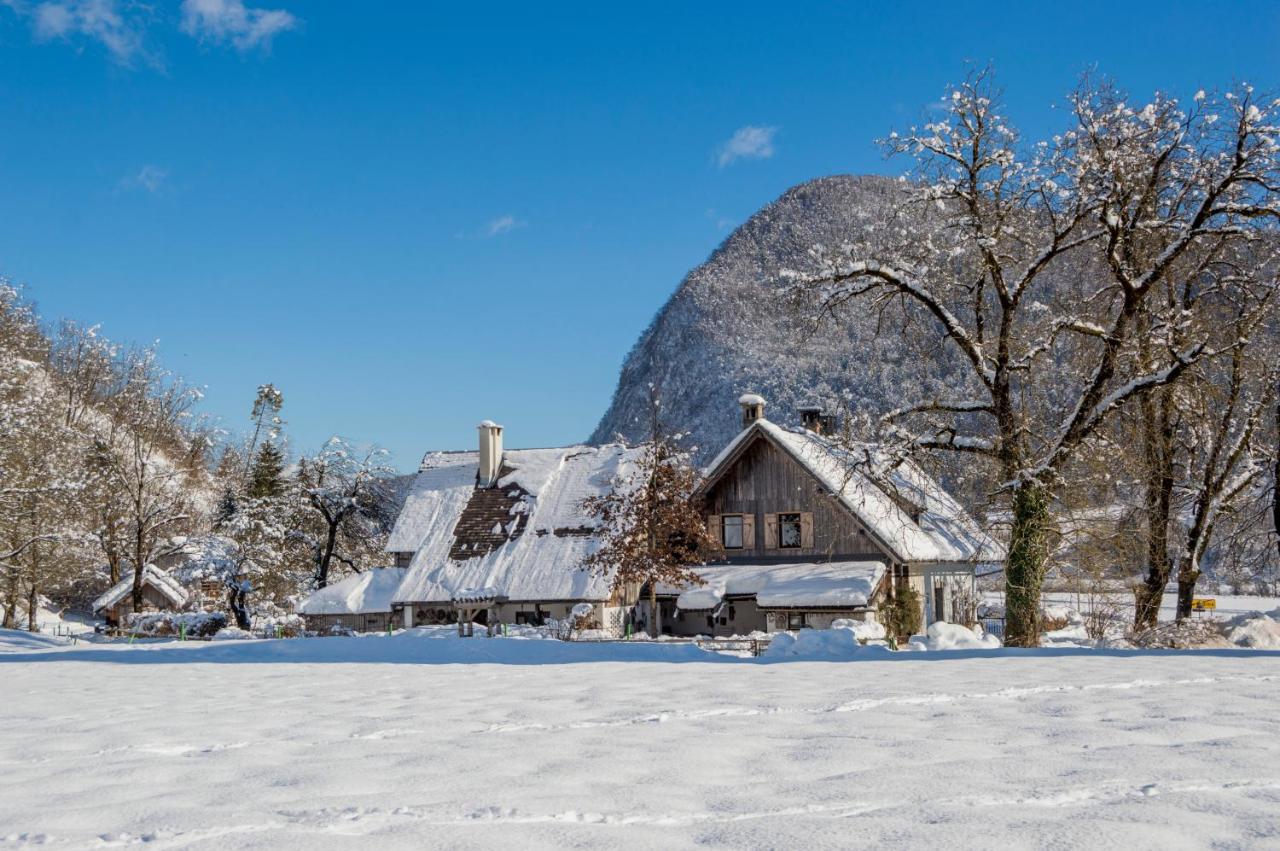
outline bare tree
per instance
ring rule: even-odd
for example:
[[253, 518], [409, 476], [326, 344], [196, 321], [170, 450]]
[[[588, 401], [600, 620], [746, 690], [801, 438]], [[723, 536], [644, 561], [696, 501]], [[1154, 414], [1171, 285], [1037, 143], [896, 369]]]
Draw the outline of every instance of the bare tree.
[[892, 417], [899, 434], [920, 450], [964, 453], [993, 463], [1012, 515], [1006, 563], [1007, 644], [1038, 645], [1040, 592], [1047, 560], [1050, 508], [1069, 460], [1122, 406], [1172, 382], [1204, 353], [1205, 340], [1191, 338], [1181, 347], [1166, 333], [1141, 369], [1132, 354], [1145, 302], [1167, 276], [1190, 274], [1213, 256], [1251, 239], [1280, 209], [1276, 105], [1254, 97], [1248, 86], [1213, 100], [1199, 94], [1189, 110], [1163, 95], [1136, 107], [1110, 85], [1086, 79], [1071, 98], [1073, 127], [1043, 143], [1026, 147], [1000, 112], [999, 95], [988, 72], [978, 72], [950, 92], [945, 116], [884, 142], [890, 153], [912, 155], [919, 167], [903, 188], [904, 208], [916, 208], [910, 217], [891, 215], [857, 242], [819, 255], [820, 274], [791, 273], [792, 292], [816, 301], [821, 317], [864, 299], [926, 318], [963, 364], [968, 380], [952, 394], [908, 404]]
[[584, 500], [584, 510], [599, 521], [602, 531], [600, 547], [584, 559], [582, 567], [610, 578], [615, 594], [646, 585], [649, 599], [649, 630], [654, 637], [662, 633], [661, 619], [656, 597], [659, 583], [677, 586], [703, 584], [694, 567], [705, 563], [707, 555], [720, 550], [717, 540], [710, 534], [695, 496], [701, 478], [659, 424], [657, 399], [652, 399], [651, 441], [644, 445], [635, 469], [613, 481], [610, 492]]

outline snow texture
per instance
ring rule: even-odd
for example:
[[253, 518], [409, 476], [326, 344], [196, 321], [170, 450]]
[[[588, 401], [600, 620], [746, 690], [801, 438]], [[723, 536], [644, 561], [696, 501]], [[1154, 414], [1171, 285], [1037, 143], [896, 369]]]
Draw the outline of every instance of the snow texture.
[[[873, 444], [849, 449], [806, 429], [786, 429], [764, 418], [737, 434], [707, 467], [707, 477], [714, 477], [741, 444], [761, 432], [805, 467], [852, 511], [900, 560], [915, 562], [972, 562], [1000, 560], [1002, 548], [983, 531], [963, 507], [940, 485], [909, 460], [891, 467]], [[902, 500], [922, 509], [918, 520], [912, 518], [890, 494], [891, 490]]]
[[456, 524], [473, 491], [479, 462], [475, 453], [451, 453], [427, 456], [391, 536], [388, 551], [416, 551], [407, 574], [394, 598], [396, 602], [443, 603], [455, 599], [460, 592], [482, 589], [488, 594], [514, 600], [605, 600], [609, 595], [610, 577], [590, 574], [578, 565], [600, 545], [594, 536], [580, 533], [596, 524], [582, 509], [583, 499], [608, 492], [614, 480], [631, 472], [642, 450], [614, 444], [597, 447], [578, 446], [552, 449], [505, 450], [503, 465], [512, 469], [497, 482], [498, 489], [518, 487], [530, 494], [519, 506], [531, 516], [522, 534], [482, 556], [457, 562], [448, 558]]
[[[852, 662], [755, 662], [700, 652], [686, 645], [424, 638], [409, 636], [110, 645], [0, 654], [1, 847], [309, 848], [630, 848], [634, 849], [847, 847], [1072, 848], [1084, 845], [1136, 848], [1266, 847], [1280, 838], [1279, 655], [1257, 651], [995, 651], [937, 653], [865, 653]], [[183, 694], [207, 694], [212, 684], [224, 696], [213, 711], [192, 710]], [[142, 723], [126, 723], [103, 707], [152, 707]]]
[[677, 605], [682, 610], [707, 610], [716, 608], [726, 596], [754, 595], [759, 607], [814, 607], [853, 608], [865, 606], [885, 574], [885, 565], [878, 562], [829, 562], [773, 565], [712, 565], [694, 568], [705, 584], [682, 589], [671, 586], [659, 586], [659, 594], [678, 594]]
[[317, 591], [308, 597], [299, 608], [299, 613], [306, 615], [336, 615], [391, 612], [393, 598], [406, 572], [403, 568], [384, 567], [370, 569], [351, 576]]

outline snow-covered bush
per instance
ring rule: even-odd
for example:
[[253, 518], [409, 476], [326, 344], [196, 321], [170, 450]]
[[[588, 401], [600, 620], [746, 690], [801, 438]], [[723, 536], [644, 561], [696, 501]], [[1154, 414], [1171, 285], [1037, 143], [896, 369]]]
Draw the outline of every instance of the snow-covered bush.
[[926, 634], [912, 636], [905, 649], [929, 651], [986, 649], [1000, 648], [1002, 645], [999, 639], [991, 635], [985, 635], [978, 629], [969, 628], [958, 624], [954, 624], [938, 621], [928, 627]]
[[1232, 646], [1223, 635], [1223, 625], [1215, 620], [1190, 618], [1170, 623], [1162, 623], [1155, 627], [1132, 634], [1128, 637], [1133, 646], [1143, 648], [1178, 649], [1222, 648]]
[[[803, 629], [794, 633], [784, 632], [775, 636], [761, 657], [767, 660], [796, 659], [826, 660], [845, 659], [893, 652], [884, 641], [876, 639], [859, 640], [859, 629], [849, 626], [839, 626], [835, 624], [855, 624], [859, 627], [869, 626], [858, 621], [842, 620], [834, 622], [832, 629]], [[879, 631], [883, 636], [883, 627]]]
[[1253, 649], [1280, 650], [1280, 608], [1268, 614], [1252, 613], [1235, 618], [1225, 624], [1228, 639], [1235, 645]]
[[132, 635], [155, 637], [184, 635], [188, 638], [204, 638], [211, 637], [227, 626], [226, 614], [220, 612], [208, 613], [201, 612], [191, 613], [177, 613], [159, 612], [157, 613], [134, 613], [129, 616], [127, 630]]

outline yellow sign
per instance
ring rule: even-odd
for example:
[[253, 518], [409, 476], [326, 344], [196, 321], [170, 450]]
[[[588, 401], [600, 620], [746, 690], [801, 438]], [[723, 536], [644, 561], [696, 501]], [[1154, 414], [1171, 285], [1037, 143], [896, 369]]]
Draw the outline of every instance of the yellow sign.
[[1193, 598], [1191, 607], [1193, 611], [1204, 611], [1216, 609], [1216, 598]]

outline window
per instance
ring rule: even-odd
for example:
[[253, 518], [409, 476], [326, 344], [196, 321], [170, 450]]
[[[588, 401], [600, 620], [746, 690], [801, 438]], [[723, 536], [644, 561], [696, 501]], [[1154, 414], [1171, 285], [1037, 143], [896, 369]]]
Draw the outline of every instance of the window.
[[807, 626], [805, 613], [799, 612], [797, 613], [788, 613], [787, 618], [787, 630], [797, 630], [806, 628]]
[[743, 517], [739, 515], [723, 515], [722, 520], [722, 534], [723, 546], [727, 549], [743, 549]]
[[516, 623], [520, 625], [541, 626], [544, 622], [544, 618], [540, 612], [517, 611], [515, 614]]
[[414, 553], [412, 552], [397, 552], [394, 554], [395, 558], [395, 566], [401, 568], [406, 568], [410, 566]]
[[778, 514], [779, 532], [779, 548], [800, 548], [802, 544], [802, 522], [800, 513]]

